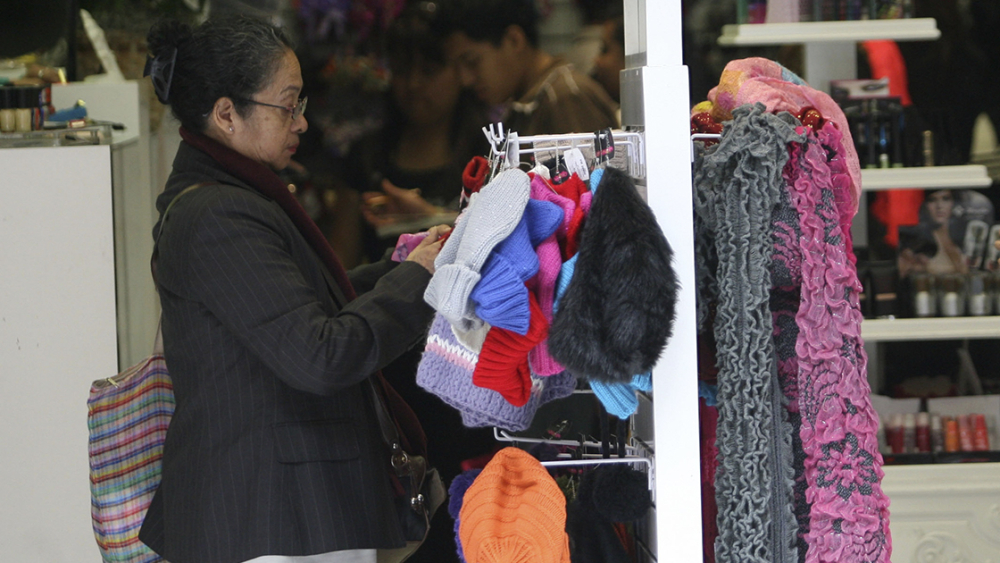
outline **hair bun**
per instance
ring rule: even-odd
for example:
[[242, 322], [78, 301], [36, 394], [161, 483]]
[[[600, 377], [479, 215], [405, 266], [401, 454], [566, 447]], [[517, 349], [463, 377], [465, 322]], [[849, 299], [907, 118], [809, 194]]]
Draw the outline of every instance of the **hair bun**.
[[151, 27], [147, 35], [148, 52], [153, 59], [171, 58], [173, 50], [178, 48], [193, 35], [193, 29], [187, 24], [173, 20], [164, 20], [156, 23]]
[[193, 33], [192, 27], [177, 21], [161, 21], [152, 26], [147, 36], [147, 41], [149, 54], [144, 71], [142, 76], [150, 76], [154, 90], [160, 102], [167, 105], [170, 101], [170, 91], [179, 47], [191, 37]]

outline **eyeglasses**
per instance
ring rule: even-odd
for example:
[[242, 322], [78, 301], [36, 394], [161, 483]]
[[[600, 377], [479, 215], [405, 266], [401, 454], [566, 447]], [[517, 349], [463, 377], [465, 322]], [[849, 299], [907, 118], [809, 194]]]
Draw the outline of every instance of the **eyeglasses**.
[[250, 99], [241, 99], [242, 101], [257, 105], [282, 109], [287, 111], [291, 114], [293, 121], [302, 116], [307, 107], [308, 97], [304, 97], [299, 99], [295, 105], [291, 106], [284, 106], [260, 102]]

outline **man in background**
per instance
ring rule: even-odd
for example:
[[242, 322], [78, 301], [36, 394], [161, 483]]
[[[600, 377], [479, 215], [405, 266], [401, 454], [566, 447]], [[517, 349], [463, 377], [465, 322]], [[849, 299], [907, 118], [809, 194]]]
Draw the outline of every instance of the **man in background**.
[[533, 0], [452, 0], [442, 4], [442, 35], [446, 37], [445, 48], [447, 58], [457, 64], [464, 83], [472, 88], [480, 99], [491, 105], [503, 105], [503, 121], [505, 128], [523, 135], [578, 133], [618, 127], [617, 106], [605, 90], [591, 78], [573, 69], [571, 64], [546, 52], [539, 47], [538, 13]]

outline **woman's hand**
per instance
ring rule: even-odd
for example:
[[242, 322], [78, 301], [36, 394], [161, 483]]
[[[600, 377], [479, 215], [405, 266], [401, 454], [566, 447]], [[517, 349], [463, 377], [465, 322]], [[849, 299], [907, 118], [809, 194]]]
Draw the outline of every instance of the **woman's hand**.
[[443, 237], [453, 229], [447, 225], [438, 225], [428, 230], [428, 236], [421, 241], [416, 248], [412, 250], [405, 261], [413, 261], [421, 265], [433, 274], [435, 270], [434, 262], [442, 247], [444, 242]]
[[362, 213], [368, 223], [376, 227], [388, 225], [410, 218], [432, 215], [440, 213], [441, 209], [422, 198], [419, 189], [412, 190], [399, 188], [383, 178], [382, 183], [382, 192], [363, 192], [362, 197]]

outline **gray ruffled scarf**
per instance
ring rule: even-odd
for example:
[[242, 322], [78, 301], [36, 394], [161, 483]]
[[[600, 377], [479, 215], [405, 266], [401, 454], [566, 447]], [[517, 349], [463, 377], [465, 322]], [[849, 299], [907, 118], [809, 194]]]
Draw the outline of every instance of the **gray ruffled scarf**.
[[769, 114], [761, 103], [734, 109], [732, 121], [727, 123], [719, 144], [704, 150], [696, 162], [694, 175], [699, 326], [709, 321], [708, 304], [717, 303], [714, 325], [718, 369], [718, 417], [717, 442], [719, 462], [715, 483], [719, 533], [714, 546], [718, 563], [796, 563], [799, 559], [792, 495], [793, 481], [792, 438], [794, 431], [788, 420], [777, 373], [770, 302], [773, 216], [780, 209], [789, 209], [781, 172], [789, 159], [788, 142], [804, 143], [805, 137], [795, 131], [798, 121], [788, 113]]

